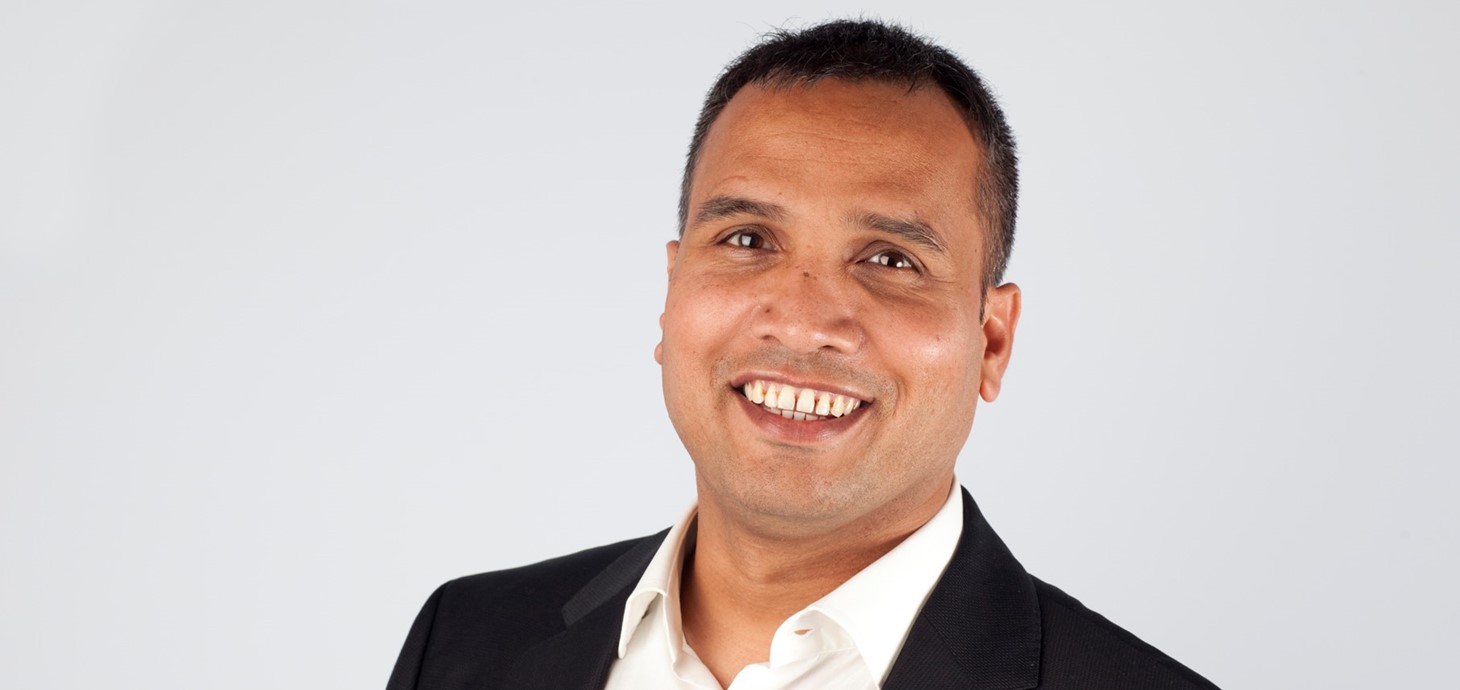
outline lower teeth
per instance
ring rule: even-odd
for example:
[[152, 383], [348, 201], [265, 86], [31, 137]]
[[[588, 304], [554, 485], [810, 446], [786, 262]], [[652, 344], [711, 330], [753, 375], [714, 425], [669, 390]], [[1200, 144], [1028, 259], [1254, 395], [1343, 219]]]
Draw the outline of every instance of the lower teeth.
[[826, 417], [805, 413], [768, 407], [763, 408], [774, 414], [778, 414], [788, 419], [793, 419], [799, 421], [820, 421]]

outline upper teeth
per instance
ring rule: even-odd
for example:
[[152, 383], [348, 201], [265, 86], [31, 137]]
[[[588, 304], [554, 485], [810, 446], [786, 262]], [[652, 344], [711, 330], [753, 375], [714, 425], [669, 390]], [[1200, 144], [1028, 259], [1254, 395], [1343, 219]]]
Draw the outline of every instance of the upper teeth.
[[785, 384], [755, 380], [743, 385], [743, 394], [754, 403], [763, 405], [765, 409], [791, 419], [815, 421], [828, 416], [841, 417], [857, 409], [862, 403], [860, 399], [807, 388], [799, 388]]

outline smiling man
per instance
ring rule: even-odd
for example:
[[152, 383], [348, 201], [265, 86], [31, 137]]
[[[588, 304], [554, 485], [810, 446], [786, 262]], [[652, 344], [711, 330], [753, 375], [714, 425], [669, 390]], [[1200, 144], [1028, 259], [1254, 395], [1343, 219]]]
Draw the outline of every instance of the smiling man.
[[1207, 681], [1023, 570], [955, 481], [954, 468], [981, 399], [992, 403], [999, 391], [1020, 313], [1020, 289], [1001, 282], [1013, 235], [1017, 178], [1013, 142], [1002, 113], [977, 76], [951, 54], [897, 27], [857, 20], [773, 35], [738, 58], [712, 87], [691, 143], [682, 195], [680, 239], [668, 243], [668, 289], [658, 349], [668, 413], [695, 466], [699, 503], [667, 532], [521, 568], [463, 578], [437, 589], [414, 624], [391, 680], [390, 689], [518, 688], [618, 690], [828, 688], [1213, 688]]

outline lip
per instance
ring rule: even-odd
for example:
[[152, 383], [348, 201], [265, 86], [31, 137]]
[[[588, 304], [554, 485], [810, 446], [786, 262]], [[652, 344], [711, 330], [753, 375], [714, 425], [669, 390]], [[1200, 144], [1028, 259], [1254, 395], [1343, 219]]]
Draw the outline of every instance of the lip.
[[[763, 406], [755, 404], [736, 389], [729, 391], [739, 403], [741, 409], [751, 423], [772, 440], [795, 445], [812, 445], [832, 442], [845, 435], [860, 422], [870, 405], [866, 403], [853, 412], [840, 417], [830, 417], [817, 421], [799, 421], [766, 411]], [[816, 387], [807, 383], [808, 387]]]

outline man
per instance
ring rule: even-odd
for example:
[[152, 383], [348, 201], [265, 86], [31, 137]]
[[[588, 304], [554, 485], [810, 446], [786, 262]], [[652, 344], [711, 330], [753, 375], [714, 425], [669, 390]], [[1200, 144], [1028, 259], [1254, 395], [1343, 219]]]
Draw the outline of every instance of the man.
[[699, 505], [669, 531], [521, 568], [455, 580], [433, 594], [411, 630], [389, 688], [600, 688], [716, 688], [1213, 688], [1210, 683], [1023, 570], [954, 481], [954, 464], [971, 428], [977, 401], [997, 397], [1020, 313], [1020, 289], [1000, 282], [1013, 237], [1017, 177], [1013, 142], [1001, 112], [975, 74], [950, 54], [896, 27], [870, 22], [833, 22], [799, 32], [776, 34], [732, 63], [710, 92], [692, 141], [682, 190], [680, 239], [668, 244], [669, 285], [657, 351], [670, 418], [695, 464]]

